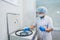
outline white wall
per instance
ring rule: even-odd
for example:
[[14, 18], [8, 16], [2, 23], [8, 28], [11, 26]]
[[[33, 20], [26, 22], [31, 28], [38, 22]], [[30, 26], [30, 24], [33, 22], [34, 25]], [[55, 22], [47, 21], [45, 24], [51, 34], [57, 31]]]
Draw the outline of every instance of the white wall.
[[6, 17], [6, 13], [15, 13], [22, 14], [22, 9], [23, 11], [22, 6], [22, 0], [19, 0], [18, 4], [19, 2], [19, 6], [15, 6], [7, 3], [0, 0], [0, 40], [7, 40], [7, 30]]
[[31, 26], [34, 21], [34, 20], [36, 16], [35, 17], [36, 13], [36, 0], [25, 0], [23, 1], [24, 5], [23, 3], [24, 6], [23, 11], [23, 26], [28, 25], [26, 26]]

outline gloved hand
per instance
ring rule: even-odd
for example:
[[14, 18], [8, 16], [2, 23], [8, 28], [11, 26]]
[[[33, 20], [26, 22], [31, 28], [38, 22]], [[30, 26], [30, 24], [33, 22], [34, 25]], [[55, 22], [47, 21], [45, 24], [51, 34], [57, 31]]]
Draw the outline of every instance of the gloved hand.
[[41, 26], [38, 28], [42, 31], [45, 31], [45, 28], [42, 26]]
[[30, 28], [28, 27], [26, 27], [22, 30], [25, 32], [30, 30]]

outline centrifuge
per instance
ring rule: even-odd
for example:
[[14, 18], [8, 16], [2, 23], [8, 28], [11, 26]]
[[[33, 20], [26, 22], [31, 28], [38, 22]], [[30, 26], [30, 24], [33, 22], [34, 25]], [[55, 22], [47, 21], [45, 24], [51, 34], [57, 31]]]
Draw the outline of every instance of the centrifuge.
[[25, 32], [26, 31], [20, 30], [18, 30], [10, 34], [10, 40], [34, 40], [35, 35], [36, 31], [37, 30], [32, 30], [34, 31], [30, 30]]

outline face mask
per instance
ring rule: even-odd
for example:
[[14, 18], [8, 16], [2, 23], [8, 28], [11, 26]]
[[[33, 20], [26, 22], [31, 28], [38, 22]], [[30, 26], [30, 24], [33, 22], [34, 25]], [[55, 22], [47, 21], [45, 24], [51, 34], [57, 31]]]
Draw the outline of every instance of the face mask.
[[45, 15], [39, 15], [39, 17], [43, 17]]

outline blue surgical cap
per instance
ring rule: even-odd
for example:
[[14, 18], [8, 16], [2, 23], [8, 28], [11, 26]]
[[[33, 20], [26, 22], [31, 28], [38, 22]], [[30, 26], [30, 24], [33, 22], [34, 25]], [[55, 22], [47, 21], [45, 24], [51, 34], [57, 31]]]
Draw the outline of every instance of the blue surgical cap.
[[40, 12], [47, 13], [47, 8], [45, 7], [38, 7], [37, 10], [37, 12]]

